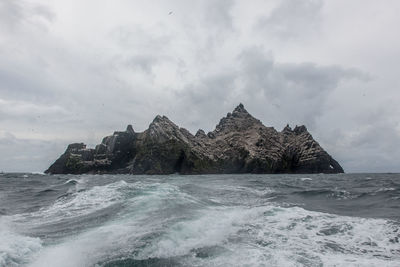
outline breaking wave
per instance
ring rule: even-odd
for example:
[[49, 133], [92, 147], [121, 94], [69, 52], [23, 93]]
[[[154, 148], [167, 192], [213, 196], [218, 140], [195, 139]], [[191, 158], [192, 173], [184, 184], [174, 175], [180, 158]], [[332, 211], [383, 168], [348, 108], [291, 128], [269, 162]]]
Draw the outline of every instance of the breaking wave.
[[[400, 225], [397, 219], [348, 216], [333, 212], [309, 210], [307, 205], [294, 204], [298, 196], [313, 199], [316, 195], [342, 203], [350, 203], [356, 194], [350, 189], [312, 188], [300, 191], [301, 183], [313, 183], [318, 180], [315, 176], [310, 180], [295, 179], [289, 192], [281, 192], [282, 181], [271, 180], [267, 183], [257, 177], [245, 180], [235, 178], [205, 177], [203, 182], [199, 182], [198, 177], [135, 177], [111, 175], [109, 183], [104, 177], [66, 177], [53, 184], [55, 179], [49, 181], [46, 189], [36, 190], [31, 195], [48, 201], [35, 211], [3, 215], [0, 220], [0, 266], [202, 266], [400, 266]], [[382, 186], [368, 190], [369, 194], [392, 194], [398, 192], [398, 188]], [[285, 195], [285, 201], [277, 201]]]

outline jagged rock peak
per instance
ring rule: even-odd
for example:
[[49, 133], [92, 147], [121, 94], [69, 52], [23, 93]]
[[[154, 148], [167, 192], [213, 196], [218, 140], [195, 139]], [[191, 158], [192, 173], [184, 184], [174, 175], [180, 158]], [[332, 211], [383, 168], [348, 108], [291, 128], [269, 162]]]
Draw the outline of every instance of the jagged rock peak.
[[292, 133], [293, 132], [290, 126], [289, 125], [288, 123], [282, 131], [282, 133]]
[[126, 132], [134, 134], [132, 133], [136, 133], [135, 132], [131, 124], [129, 124], [126, 129]]
[[147, 131], [150, 137], [156, 140], [160, 141], [164, 141], [168, 140], [172, 138], [177, 139], [185, 139], [185, 141], [187, 137], [191, 135], [188, 131], [182, 128], [181, 129], [174, 123], [165, 116], [162, 116], [158, 115], [149, 126], [149, 127]]
[[207, 136], [203, 130], [201, 129], [200, 129], [196, 132], [195, 137], [198, 138], [206, 138]]
[[[228, 113], [227, 116], [222, 118], [219, 123], [216, 127], [214, 131], [214, 134], [221, 132], [230, 131], [234, 131], [238, 130], [240, 131], [245, 130], [252, 126], [257, 125], [262, 125], [261, 121], [260, 121], [247, 112], [242, 103], [240, 103], [234, 110], [232, 113]], [[213, 137], [208, 136], [211, 138]]]
[[233, 111], [232, 113], [228, 113], [226, 117], [225, 118], [231, 119], [235, 119], [240, 118], [248, 120], [252, 120], [255, 122], [261, 122], [257, 119], [256, 119], [245, 109], [243, 104], [241, 102]]
[[69, 144], [67, 148], [67, 151], [72, 151], [70, 152], [75, 151], [81, 149], [86, 149], [86, 145], [83, 143], [71, 143], [73, 144]]
[[214, 133], [212, 132], [208, 132], [207, 137], [211, 139], [215, 139], [216, 137]]
[[299, 126], [295, 125], [297, 126], [293, 129], [293, 132], [297, 134], [298, 135], [305, 132], [308, 132], [306, 126], [303, 125]]
[[74, 174], [89, 173], [121, 173], [144, 174], [169, 174], [174, 173], [189, 174], [234, 173], [342, 173], [343, 169], [313, 138], [305, 126], [297, 126], [292, 130], [288, 124], [280, 133], [271, 127], [265, 127], [262, 123], [247, 112], [243, 104], [239, 104], [232, 113], [228, 113], [220, 122], [213, 131], [206, 135], [203, 130], [198, 130], [195, 137], [187, 130], [176, 125], [165, 116], [157, 115], [145, 131], [136, 134], [129, 124], [125, 131], [117, 132], [104, 138], [101, 144], [97, 145], [95, 149], [86, 148], [84, 143], [76, 143], [69, 145], [67, 149], [49, 168], [45, 173], [70, 173]]
[[155, 126], [171, 126], [175, 128], [175, 127], [180, 128], [170, 120], [169, 119], [169, 118], [165, 116], [157, 115], [153, 120], [151, 124], [150, 123], [150, 128], [151, 128]]
[[169, 121], [169, 119], [165, 116], [157, 115], [153, 120], [153, 122], [158, 122]]
[[249, 114], [246, 109], [245, 109], [243, 104], [241, 103], [234, 109], [233, 114], [241, 113], [245, 114]]

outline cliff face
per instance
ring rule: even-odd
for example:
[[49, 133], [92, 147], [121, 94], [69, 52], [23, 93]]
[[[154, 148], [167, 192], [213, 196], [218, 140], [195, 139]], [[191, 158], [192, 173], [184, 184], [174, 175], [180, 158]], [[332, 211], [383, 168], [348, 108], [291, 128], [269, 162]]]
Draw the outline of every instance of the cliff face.
[[44, 172], [53, 174], [110, 173], [152, 174], [169, 174], [173, 173], [190, 174], [223, 173], [342, 173], [343, 169], [313, 138], [304, 126], [296, 126], [293, 130], [288, 126], [280, 133], [273, 128], [264, 126], [261, 122], [250, 115], [240, 103], [234, 111], [221, 119], [215, 130], [207, 134], [201, 129], [194, 136], [184, 128], [180, 128], [164, 116], [157, 116], [144, 132], [136, 133], [130, 124], [124, 132], [116, 132], [112, 135], [105, 137], [95, 149], [88, 149], [82, 142], [69, 145], [64, 153]]

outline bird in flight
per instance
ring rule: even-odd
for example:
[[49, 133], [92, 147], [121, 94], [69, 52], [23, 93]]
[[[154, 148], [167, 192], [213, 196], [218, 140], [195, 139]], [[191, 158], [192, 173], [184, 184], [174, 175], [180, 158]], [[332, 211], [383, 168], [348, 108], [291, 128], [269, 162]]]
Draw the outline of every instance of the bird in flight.
[[172, 15], [173, 13], [173, 11], [171, 11], [170, 10], [169, 15]]

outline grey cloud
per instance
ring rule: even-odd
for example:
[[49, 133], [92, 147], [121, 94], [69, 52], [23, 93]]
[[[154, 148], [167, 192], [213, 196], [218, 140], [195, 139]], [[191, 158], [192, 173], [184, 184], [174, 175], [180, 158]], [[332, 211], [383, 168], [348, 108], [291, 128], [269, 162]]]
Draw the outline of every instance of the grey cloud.
[[18, 100], [22, 100], [22, 99], [34, 101], [40, 101], [41, 95], [47, 94], [46, 98], [55, 97], [55, 88], [48, 84], [46, 80], [42, 78], [43, 69], [39, 69], [37, 65], [36, 68], [30, 68], [31, 66], [24, 65], [23, 67], [16, 62], [12, 62], [11, 60], [4, 56], [3, 58], [3, 62], [0, 62], [0, 98], [2, 95], [8, 98]]
[[194, 85], [187, 85], [185, 94], [195, 103], [202, 103], [211, 101], [219, 103], [224, 102], [220, 100], [222, 100], [231, 94], [233, 90], [233, 85], [235, 73], [220, 73], [216, 75], [211, 75], [204, 78]]
[[257, 22], [255, 27], [270, 34], [270, 36], [274, 36], [286, 40], [301, 38], [305, 36], [319, 31], [319, 28], [321, 17], [320, 13], [323, 6], [323, 0], [300, 0], [296, 1], [288, 0], [283, 0], [273, 9], [269, 15], [260, 18]]
[[[340, 81], [351, 78], [360, 79], [361, 74], [351, 69], [349, 70], [336, 66], [320, 66], [310, 63], [297, 64], [289, 63], [278, 63], [269, 55], [265, 55], [261, 49], [254, 48], [242, 52], [239, 58], [243, 65], [237, 78], [241, 81], [240, 96], [249, 98], [250, 102], [255, 101], [262, 101], [265, 105], [269, 105], [270, 112], [279, 113], [283, 116], [299, 123], [305, 123], [311, 126], [314, 124], [316, 116], [322, 112], [326, 99], [332, 91], [336, 89]], [[295, 110], [302, 110], [301, 115]]]
[[[52, 14], [51, 8], [17, 0], [0, 3], [0, 95], [1, 132], [12, 132], [15, 136], [0, 133], [0, 149], [10, 157], [0, 160], [0, 169], [10, 166], [15, 170], [41, 170], [61, 153], [69, 142], [85, 142], [96, 145], [104, 136], [132, 124], [137, 131], [144, 130], [156, 114], [164, 114], [181, 126], [194, 132], [199, 128], [211, 131], [222, 116], [233, 109], [239, 102], [243, 102], [247, 110], [266, 124], [281, 130], [285, 124], [306, 124], [318, 141], [343, 164], [348, 171], [394, 169], [399, 155], [394, 149], [399, 143], [399, 112], [396, 85], [384, 75], [396, 69], [396, 64], [376, 66], [375, 71], [382, 69], [380, 73], [371, 72], [367, 67], [365, 71], [345, 66], [365, 66], [339, 57], [336, 61], [326, 58], [310, 62], [297, 55], [311, 50], [301, 46], [303, 39], [321, 30], [324, 34], [317, 36], [323, 39], [329, 28], [324, 28], [325, 12], [339, 12], [321, 9], [329, 2], [277, 0], [278, 5], [266, 16], [258, 20], [258, 26], [254, 28], [253, 7], [242, 14], [237, 1], [172, 1], [168, 3], [148, 3], [146, 8], [158, 16], [139, 16], [139, 20], [129, 13], [122, 18], [110, 15], [107, 19], [90, 17], [99, 26], [87, 33], [86, 16], [79, 14], [69, 17], [62, 13]], [[349, 47], [358, 51], [350, 41], [345, 48], [326, 46], [327, 40], [308, 44], [313, 47], [339, 54]], [[76, 3], [68, 1], [57, 3], [56, 11], [66, 6], [77, 8]], [[73, 22], [81, 23], [86, 27], [70, 29], [69, 23]], [[268, 10], [269, 6], [259, 0], [257, 10]], [[28, 158], [40, 157], [34, 165]], [[107, 11], [100, 0], [99, 11]], [[61, 15], [56, 24], [50, 22]], [[296, 58], [284, 57], [286, 52]], [[366, 41], [364, 51], [370, 51]], [[288, 41], [291, 45], [285, 46], [283, 41]], [[368, 95], [361, 99], [363, 91]], [[383, 99], [394, 99], [389, 103]], [[132, 2], [132, 7], [139, 5]]]
[[135, 52], [147, 51], [152, 50], [150, 51], [156, 52], [165, 48], [171, 40], [171, 37], [163, 31], [163, 28], [158, 25], [152, 26], [148, 28], [138, 25], [125, 25], [116, 27], [110, 31], [107, 35], [114, 40], [115, 40], [118, 45], [125, 49], [128, 49], [128, 52], [137, 51]]
[[233, 30], [232, 14], [231, 16], [230, 12], [235, 3], [235, 1], [231, 0], [220, 0], [222, 1], [212, 2], [207, 2], [206, 7], [205, 17], [204, 18], [206, 23], [210, 25], [213, 28], [217, 28], [225, 30], [229, 29]]
[[175, 114], [185, 114], [185, 118], [181, 118], [183, 126], [194, 132], [199, 128], [202, 128], [207, 131], [212, 129], [214, 125], [221, 117], [225, 113], [232, 110], [232, 103], [236, 101], [231, 99], [231, 97], [235, 89], [235, 77], [236, 73], [226, 72], [203, 77], [198, 81], [196, 83], [187, 85], [183, 91], [176, 92], [176, 97], [178, 100], [178, 106]]
[[32, 13], [36, 15], [37, 16], [41, 17], [45, 20], [49, 21], [53, 21], [55, 18], [55, 14], [47, 7], [43, 5], [35, 5], [32, 9]]
[[2, 154], [0, 158], [0, 171], [8, 172], [12, 171], [29, 172], [43, 172], [55, 158], [59, 156], [59, 152], [65, 149], [64, 141], [44, 141], [31, 139], [21, 139], [17, 138], [12, 134], [8, 132], [0, 132], [0, 150]]
[[32, 122], [41, 117], [45, 118], [49, 117], [51, 119], [57, 117], [67, 116], [68, 112], [63, 108], [59, 106], [53, 105], [41, 105], [35, 104], [31, 102], [17, 101], [10, 101], [4, 100], [0, 98], [0, 121], [12, 121], [17, 119], [23, 121], [28, 122]]
[[23, 9], [20, 1], [16, 0], [17, 1], [1, 1], [0, 4], [0, 24], [4, 29], [9, 29], [14, 27], [21, 21], [23, 14]]
[[[142, 84], [138, 85], [126, 82], [118, 73], [124, 71], [131, 75], [137, 73], [137, 67], [148, 72], [162, 57], [150, 52], [159, 50], [166, 42], [162, 35], [154, 38], [150, 34], [138, 36], [132, 35], [131, 38], [139, 38], [138, 44], [133, 48], [128, 37], [122, 40], [123, 48], [119, 47], [118, 52], [126, 52], [114, 56], [100, 55], [87, 51], [81, 54], [73, 52], [74, 48], [69, 47], [44, 31], [35, 31], [27, 35], [14, 36], [10, 41], [0, 48], [0, 99], [2, 103], [0, 110], [0, 118], [8, 131], [21, 131], [25, 137], [27, 133], [25, 128], [30, 127], [36, 131], [64, 138], [66, 134], [75, 137], [77, 142], [83, 136], [85, 140], [95, 143], [102, 135], [111, 132], [125, 124], [132, 123], [132, 111], [129, 107], [140, 108], [151, 96]], [[134, 120], [140, 125], [142, 113], [138, 113]], [[16, 49], [20, 54], [13, 54]], [[156, 47], [148, 45], [152, 42]], [[133, 51], [125, 49], [130, 47]], [[25, 44], [29, 40], [29, 45]]]
[[[220, 48], [233, 36], [237, 34], [235, 26], [233, 22], [233, 17], [232, 10], [236, 3], [236, 0], [228, 0], [212, 1], [209, 0], [205, 1], [184, 1], [185, 10], [181, 10], [180, 14], [177, 18], [178, 25], [185, 35], [183, 39], [173, 31], [173, 38], [175, 47], [171, 50], [180, 49], [181, 46], [190, 46], [191, 52], [196, 58], [197, 61], [201, 64], [212, 61], [216, 56]], [[179, 41], [175, 42], [178, 37]]]
[[218, 46], [220, 46], [225, 42], [229, 35], [234, 34], [236, 30], [234, 26], [231, 11], [235, 3], [235, 0], [222, 0], [217, 2], [213, 1], [207, 2], [204, 13], [205, 25], [208, 25], [207, 30], [204, 34], [207, 34], [207, 40], [205, 49], [209, 50], [208, 54], [213, 51], [214, 53], [218, 50]]
[[[306, 124], [310, 127], [314, 126], [316, 118], [323, 112], [326, 100], [331, 92], [335, 90], [340, 82], [347, 79], [355, 79], [364, 80], [368, 75], [354, 69], [347, 69], [337, 66], [321, 66], [311, 63], [303, 63], [299, 64], [289, 63], [279, 63], [274, 61], [269, 55], [265, 55], [261, 49], [254, 48], [245, 51], [240, 55], [240, 59], [243, 64], [242, 77], [244, 81], [244, 91], [255, 90], [251, 88], [258, 88], [259, 92], [256, 97], [263, 96], [265, 103], [272, 104], [270, 112], [279, 113], [283, 116], [293, 121]], [[301, 113], [296, 111], [301, 109]]]
[[152, 72], [153, 67], [159, 60], [158, 58], [151, 55], [134, 55], [136, 56], [132, 56], [127, 60], [126, 61], [126, 66], [141, 70], [149, 74]]
[[246, 107], [267, 124], [280, 127], [288, 122], [296, 124], [304, 124], [313, 129], [319, 116], [324, 112], [329, 95], [337, 88], [340, 82], [350, 79], [365, 81], [368, 75], [354, 69], [347, 69], [337, 66], [320, 66], [310, 63], [295, 64], [291, 63], [279, 63], [274, 60], [271, 53], [264, 53], [262, 48], [254, 47], [242, 51], [237, 57], [238, 63], [237, 67], [228, 71], [203, 76], [193, 85], [187, 86], [185, 90], [177, 93], [177, 98], [181, 99], [180, 104], [188, 118], [184, 123], [193, 131], [195, 131], [195, 124], [200, 125], [207, 130], [211, 130], [215, 122], [224, 114], [240, 102], [251, 103]]
[[9, 33], [13, 31], [23, 23], [26, 22], [31, 23], [38, 23], [37, 18], [43, 19], [45, 21], [52, 21], [55, 16], [53, 12], [45, 6], [28, 2], [21, 0], [6, 0], [0, 2], [0, 30]]
[[[320, 136], [321, 141], [327, 144], [327, 149], [336, 155], [338, 160], [342, 162], [345, 169], [358, 172], [397, 172], [399, 163], [400, 153], [398, 149], [400, 146], [400, 132], [396, 129], [395, 125], [389, 118], [388, 110], [381, 110], [381, 113], [377, 114], [375, 110], [363, 112], [366, 121], [355, 121], [353, 127], [349, 128], [342, 128], [330, 133], [325, 132]], [[338, 113], [341, 111], [334, 110]]]
[[171, 37], [163, 32], [159, 28], [147, 29], [148, 30], [136, 25], [131, 26], [117, 27], [110, 31], [109, 36], [114, 40], [121, 50], [113, 56], [111, 63], [116, 69], [126, 68], [132, 68], [132, 71], [139, 71], [143, 72], [147, 75], [153, 76], [153, 68], [157, 65], [166, 61], [171, 61], [175, 60], [169, 55], [167, 51], [171, 44]]

